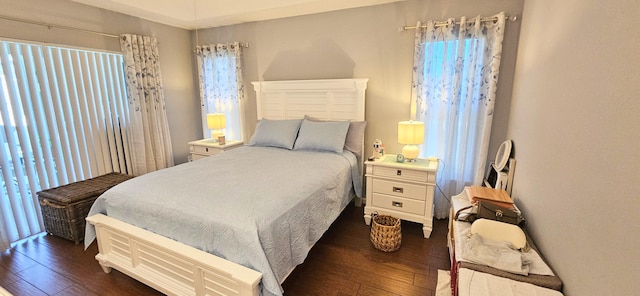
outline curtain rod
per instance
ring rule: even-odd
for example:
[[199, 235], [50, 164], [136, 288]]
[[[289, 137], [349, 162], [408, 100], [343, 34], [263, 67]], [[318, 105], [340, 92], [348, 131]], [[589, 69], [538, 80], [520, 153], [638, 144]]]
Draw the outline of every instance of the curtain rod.
[[[247, 42], [239, 42], [240, 47], [245, 48], [249, 48], [249, 43]], [[195, 52], [198, 50], [195, 48], [194, 47], [193, 52]], [[198, 45], [195, 47], [199, 46], [201, 45]]]
[[26, 23], [43, 26], [50, 28], [48, 29], [55, 28], [69, 30], [81, 32], [91, 34], [114, 38], [118, 38], [121, 36], [117, 35], [111, 34], [94, 31], [65, 26], [60, 25], [56, 25], [40, 22], [29, 20], [4, 16], [0, 15], [0, 19], [4, 19], [6, 20]]
[[[481, 22], [488, 22], [495, 21], [499, 18], [497, 17], [485, 17], [480, 19]], [[434, 27], [440, 27], [444, 26], [448, 24], [448, 22], [444, 21], [434, 22]], [[400, 31], [403, 31], [412, 29], [416, 29], [416, 26], [404, 26], [400, 28]], [[516, 15], [512, 16], [505, 15], [506, 20], [514, 21], [518, 20]], [[467, 23], [475, 23], [475, 17], [474, 19], [470, 19], [465, 22]], [[422, 25], [421, 28], [425, 28], [428, 26], [426, 25]], [[455, 24], [460, 24], [460, 21], [456, 21]]]

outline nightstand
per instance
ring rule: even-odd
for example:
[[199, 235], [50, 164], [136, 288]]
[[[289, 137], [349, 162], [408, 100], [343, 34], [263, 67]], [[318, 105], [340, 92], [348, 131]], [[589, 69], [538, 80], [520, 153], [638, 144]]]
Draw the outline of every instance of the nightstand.
[[438, 160], [417, 159], [416, 162], [406, 162], [400, 163], [396, 161], [396, 155], [387, 154], [377, 160], [366, 161], [366, 205], [364, 211], [365, 224], [370, 225], [372, 214], [375, 213], [394, 216], [400, 219], [423, 224], [423, 236], [428, 239], [432, 230], [433, 204], [438, 166]]
[[225, 145], [220, 145], [216, 142], [210, 139], [204, 139], [202, 140], [192, 141], [188, 143], [191, 156], [191, 161], [200, 159], [239, 147], [243, 145], [243, 141], [226, 141]]

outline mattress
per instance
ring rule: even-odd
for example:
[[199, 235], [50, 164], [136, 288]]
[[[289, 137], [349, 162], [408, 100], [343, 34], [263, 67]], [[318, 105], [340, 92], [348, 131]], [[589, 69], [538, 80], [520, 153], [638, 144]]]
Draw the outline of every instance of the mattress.
[[[339, 215], [361, 186], [357, 163], [355, 155], [347, 151], [342, 154], [306, 151], [292, 151], [278, 148], [245, 146], [203, 159], [140, 176], [114, 187], [99, 197], [90, 211], [89, 215], [101, 213], [253, 269], [263, 274], [261, 295], [283, 295], [280, 283], [290, 270], [304, 261], [309, 250]], [[92, 225], [88, 224], [85, 239], [86, 247], [95, 239], [95, 232]]]

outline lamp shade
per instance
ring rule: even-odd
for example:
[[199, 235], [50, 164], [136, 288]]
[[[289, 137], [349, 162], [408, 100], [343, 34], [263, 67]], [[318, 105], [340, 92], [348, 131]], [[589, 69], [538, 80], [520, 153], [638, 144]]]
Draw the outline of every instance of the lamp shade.
[[207, 114], [207, 125], [209, 129], [213, 129], [215, 130], [220, 129], [224, 129], [226, 126], [226, 119], [224, 114], [220, 113], [210, 113], [212, 114]]
[[408, 145], [413, 145], [422, 144], [424, 141], [424, 123], [417, 121], [402, 121], [398, 123], [398, 143]]

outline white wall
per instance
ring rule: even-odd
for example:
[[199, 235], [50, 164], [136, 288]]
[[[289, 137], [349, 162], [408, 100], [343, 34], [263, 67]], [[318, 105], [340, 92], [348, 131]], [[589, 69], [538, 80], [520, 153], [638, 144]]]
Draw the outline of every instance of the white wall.
[[[367, 154], [371, 153], [371, 145], [376, 138], [382, 139], [390, 153], [398, 153], [401, 147], [397, 142], [397, 122], [409, 119], [412, 65], [413, 61], [414, 30], [399, 32], [399, 28], [406, 25], [415, 25], [418, 20], [443, 20], [449, 17], [492, 15], [504, 10], [508, 14], [520, 14], [523, 1], [501, 0], [488, 1], [460, 0], [447, 1], [437, 0], [419, 0], [402, 2], [319, 14], [243, 24], [198, 31], [199, 44], [236, 41], [249, 42], [251, 47], [244, 50], [246, 100], [247, 134], [252, 136], [256, 121], [255, 93], [250, 82], [257, 80], [315, 79], [330, 78], [370, 78], [366, 94], [366, 119], [368, 123], [366, 134]], [[500, 80], [489, 155], [494, 155], [500, 142], [505, 141], [509, 106], [520, 22], [508, 22], [505, 34]]]
[[[188, 149], [187, 142], [201, 137], [199, 102], [197, 98], [197, 86], [194, 79], [191, 50], [194, 45], [189, 31], [156, 23], [117, 13], [95, 8], [65, 0], [0, 0], [0, 15], [114, 34], [132, 33], [158, 37], [159, 48], [167, 111], [175, 162], [179, 163], [187, 161]], [[121, 51], [118, 38], [103, 37], [74, 31], [58, 29], [50, 29], [46, 27], [12, 21], [0, 20], [0, 37], [16, 39], [115, 51]]]
[[640, 2], [631, 0], [607, 2], [597, 0], [569, 1], [539, 0], [525, 1], [508, 133], [514, 141], [517, 164], [513, 194], [527, 215], [530, 228], [538, 245], [564, 282], [566, 295], [638, 295], [640, 251], [640, 237], [638, 233], [640, 202], [640, 28]]

